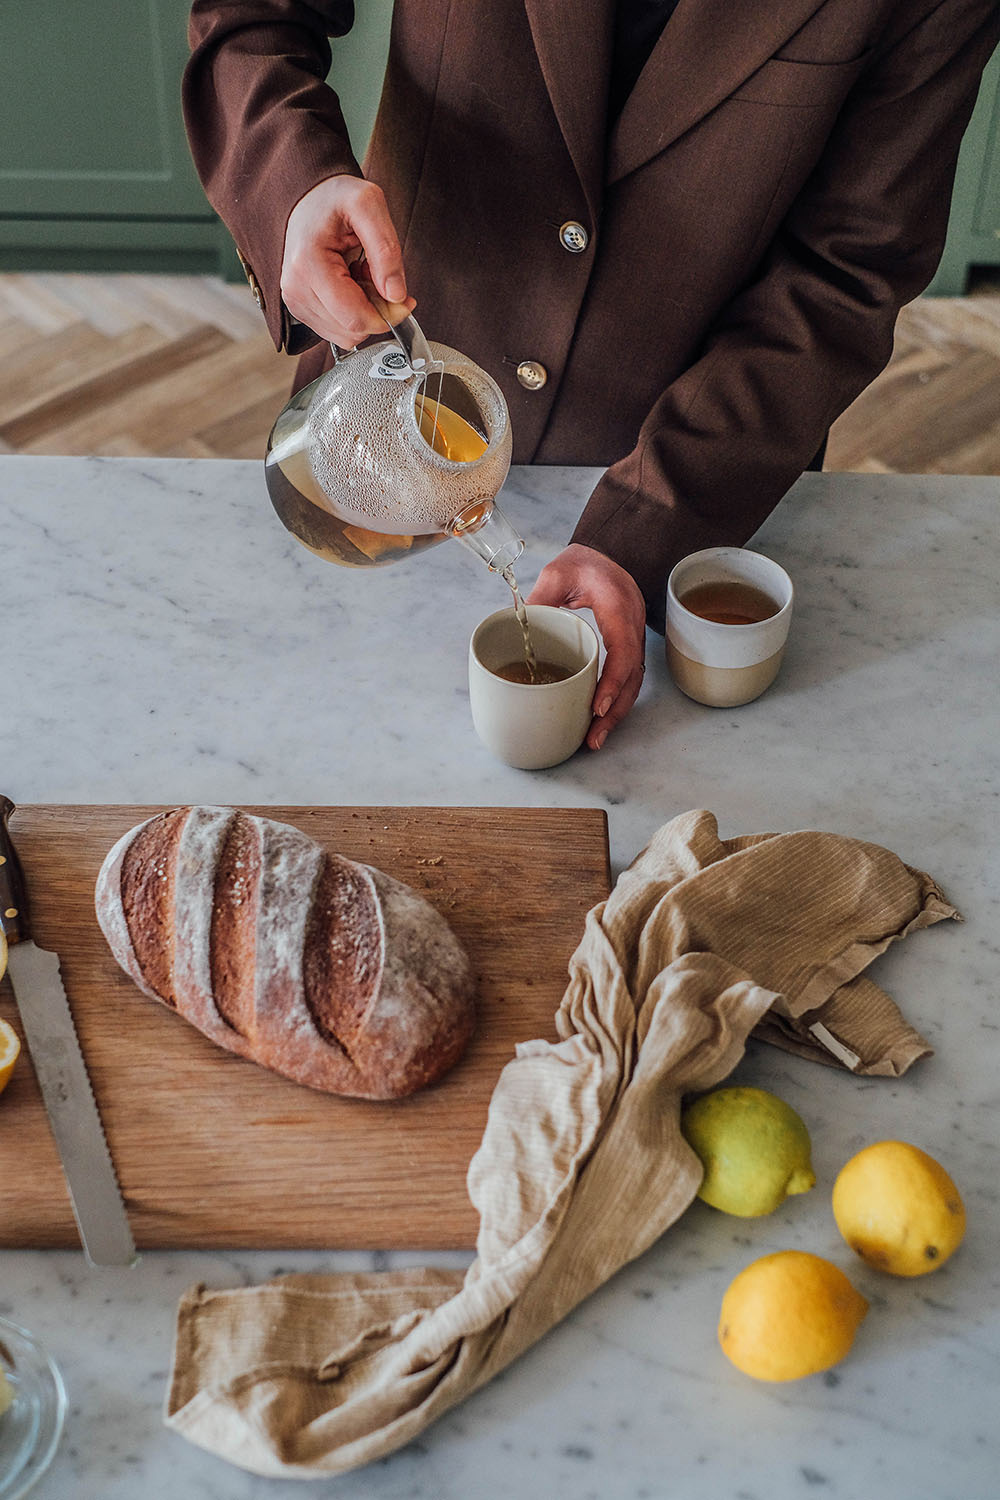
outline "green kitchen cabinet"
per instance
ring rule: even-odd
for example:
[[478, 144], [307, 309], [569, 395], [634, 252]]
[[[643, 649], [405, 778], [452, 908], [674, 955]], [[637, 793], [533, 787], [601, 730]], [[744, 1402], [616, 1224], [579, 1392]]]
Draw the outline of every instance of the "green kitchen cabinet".
[[66, 3], [5, 6], [0, 74], [0, 269], [218, 270], [232, 254], [191, 165], [179, 107], [179, 79], [186, 55], [187, 0], [137, 0], [109, 5], [105, 0], [70, 0]]
[[1000, 52], [998, 48], [985, 72], [976, 107], [962, 143], [954, 192], [946, 248], [936, 275], [928, 290], [929, 294], [947, 296], [962, 295], [967, 289], [969, 273], [973, 266], [1000, 267]]
[[[190, 0], [62, 0], [47, 5], [5, 5], [0, 67], [0, 270], [212, 272], [243, 279], [229, 235], [208, 204], [191, 162], [180, 109], [180, 79], [188, 54], [186, 32]], [[357, 151], [363, 150], [375, 116], [387, 49], [393, 0], [371, 0], [358, 6], [358, 21], [350, 36], [335, 43], [343, 106]]]

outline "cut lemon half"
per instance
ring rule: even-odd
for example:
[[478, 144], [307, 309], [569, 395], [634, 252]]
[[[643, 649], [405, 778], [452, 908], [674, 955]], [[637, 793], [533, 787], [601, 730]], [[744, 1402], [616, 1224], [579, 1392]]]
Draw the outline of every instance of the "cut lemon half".
[[6, 1087], [21, 1049], [20, 1041], [12, 1026], [0, 1018], [0, 1093]]

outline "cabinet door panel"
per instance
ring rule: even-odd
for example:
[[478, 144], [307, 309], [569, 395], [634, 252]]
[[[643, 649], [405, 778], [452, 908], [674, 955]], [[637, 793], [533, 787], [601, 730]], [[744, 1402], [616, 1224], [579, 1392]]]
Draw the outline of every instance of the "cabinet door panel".
[[187, 55], [186, 29], [189, 0], [66, 0], [62, 3], [4, 6], [4, 46], [0, 54], [0, 206], [3, 216], [162, 217], [212, 217], [191, 164], [180, 111], [180, 78]]
[[337, 91], [355, 154], [360, 162], [363, 158], [375, 119], [382, 89], [388, 53], [394, 0], [370, 0], [356, 5], [355, 25], [346, 36], [331, 41], [332, 64], [328, 80]]
[[985, 73], [974, 122], [979, 133], [979, 178], [974, 211], [972, 215], [972, 233], [987, 240], [993, 239], [996, 253], [991, 257], [994, 263], [1000, 258], [1000, 48]]

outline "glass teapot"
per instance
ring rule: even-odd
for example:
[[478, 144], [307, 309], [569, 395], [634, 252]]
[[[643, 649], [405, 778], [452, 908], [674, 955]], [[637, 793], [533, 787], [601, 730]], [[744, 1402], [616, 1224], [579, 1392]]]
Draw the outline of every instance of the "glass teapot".
[[317, 555], [342, 565], [361, 568], [380, 567], [427, 549], [455, 535], [493, 570], [502, 573], [520, 556], [524, 543], [494, 502], [509, 470], [512, 443], [508, 413], [502, 392], [490, 376], [465, 356], [441, 344], [428, 344], [412, 315], [392, 326], [389, 308], [369, 289], [369, 295], [387, 321], [387, 337], [349, 352], [334, 348], [334, 366], [295, 395], [278, 416], [268, 441], [264, 472], [272, 504], [284, 526]]

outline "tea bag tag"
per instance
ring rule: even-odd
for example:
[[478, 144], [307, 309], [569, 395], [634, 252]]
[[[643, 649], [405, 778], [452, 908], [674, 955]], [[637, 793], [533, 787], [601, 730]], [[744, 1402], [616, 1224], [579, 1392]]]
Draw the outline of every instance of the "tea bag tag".
[[423, 368], [426, 362], [422, 359], [414, 358], [411, 363], [401, 349], [394, 345], [380, 347], [370, 368], [369, 372], [371, 379], [406, 381]]

